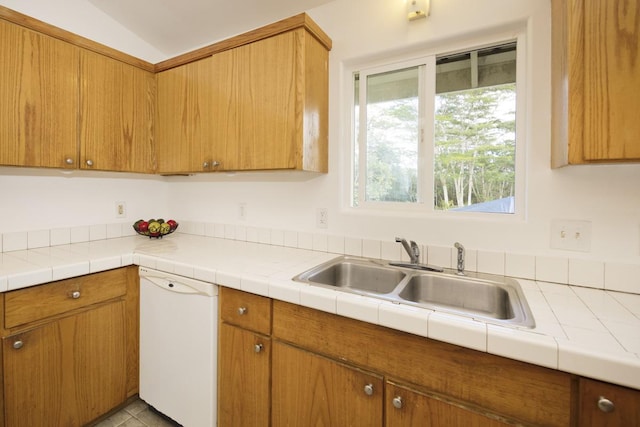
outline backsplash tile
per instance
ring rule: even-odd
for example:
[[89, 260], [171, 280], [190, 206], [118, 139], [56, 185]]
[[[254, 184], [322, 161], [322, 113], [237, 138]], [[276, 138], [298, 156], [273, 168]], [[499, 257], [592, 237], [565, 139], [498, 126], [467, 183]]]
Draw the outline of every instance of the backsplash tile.
[[536, 256], [536, 274], [535, 279], [541, 281], [568, 284], [568, 259], [566, 258], [541, 256]]
[[379, 259], [381, 258], [381, 242], [379, 241], [366, 239], [362, 241], [362, 256], [367, 257]]
[[345, 238], [341, 236], [329, 235], [328, 240], [328, 252], [338, 254], [345, 254]]
[[313, 242], [312, 247], [314, 251], [327, 252], [328, 250], [328, 238], [326, 234], [314, 234], [313, 237]]
[[46, 247], [50, 246], [50, 230], [39, 230], [37, 231], [28, 231], [28, 249], [32, 249]]
[[[427, 253], [426, 262], [428, 264], [445, 268], [453, 268], [456, 264], [452, 260], [452, 250], [450, 247], [434, 246], [427, 246]], [[457, 257], [457, 251], [456, 254]]]
[[345, 254], [355, 256], [362, 256], [362, 251], [363, 243], [362, 239], [346, 237], [345, 240]]
[[3, 251], [8, 252], [20, 250], [24, 250], [28, 248], [28, 232], [12, 232], [3, 234]]
[[507, 253], [505, 260], [505, 274], [508, 276], [527, 279], [535, 279], [535, 257], [530, 255], [518, 254], [511, 254]]
[[85, 242], [89, 241], [90, 237], [90, 232], [89, 227], [85, 226], [80, 226], [78, 227], [72, 227], [70, 230], [70, 243], [78, 243]]
[[605, 284], [604, 288], [608, 290], [612, 290], [632, 293], [636, 294], [640, 294], [640, 265], [623, 264], [613, 263], [607, 263], [605, 267], [604, 284]]
[[505, 275], [505, 252], [489, 251], [478, 251], [477, 258], [477, 271], [479, 272], [492, 274]]
[[577, 285], [600, 289], [604, 289], [604, 271], [605, 273], [604, 263], [595, 261], [578, 259], [569, 259], [568, 284]]
[[106, 239], [107, 234], [106, 229], [106, 225], [93, 225], [89, 227], [89, 240], [92, 241], [98, 240], [102, 240]]

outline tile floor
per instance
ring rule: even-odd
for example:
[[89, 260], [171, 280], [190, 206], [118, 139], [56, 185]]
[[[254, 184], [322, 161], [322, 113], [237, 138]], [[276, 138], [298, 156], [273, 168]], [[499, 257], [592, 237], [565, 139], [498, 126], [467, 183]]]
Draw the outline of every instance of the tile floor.
[[149, 406], [143, 401], [139, 399], [131, 403], [121, 410], [115, 413], [106, 419], [94, 425], [93, 427], [181, 427], [179, 424], [159, 413]]

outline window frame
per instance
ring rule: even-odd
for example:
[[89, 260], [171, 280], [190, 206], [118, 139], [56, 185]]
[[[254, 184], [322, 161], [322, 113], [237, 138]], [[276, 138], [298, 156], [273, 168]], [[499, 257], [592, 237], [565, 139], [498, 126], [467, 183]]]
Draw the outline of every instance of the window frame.
[[[528, 149], [530, 114], [527, 108], [528, 102], [528, 89], [527, 70], [529, 70], [526, 28], [518, 26], [518, 28], [504, 31], [496, 31], [464, 40], [444, 42], [414, 50], [410, 53], [404, 52], [344, 62], [343, 67], [345, 104], [349, 114], [343, 135], [350, 143], [343, 144], [344, 150], [343, 208], [347, 213], [360, 214], [415, 216], [421, 217], [484, 219], [506, 221], [521, 221], [526, 219], [526, 161]], [[433, 207], [434, 183], [434, 170], [433, 166], [435, 127], [435, 71], [429, 72], [430, 66], [435, 70], [436, 57], [450, 54], [478, 49], [515, 40], [517, 45], [516, 54], [516, 119], [515, 188], [515, 210], [514, 214], [443, 210], [438, 210]], [[424, 72], [419, 76], [426, 92], [423, 114], [418, 118], [423, 133], [420, 144], [424, 146], [418, 150], [418, 176], [424, 187], [422, 203], [365, 201], [363, 182], [363, 173], [366, 163], [362, 161], [363, 137], [356, 141], [355, 128], [355, 73], [360, 73], [360, 85], [364, 81], [362, 72], [368, 75], [425, 64]], [[354, 206], [352, 202], [354, 198], [355, 144], [359, 144], [360, 159], [359, 164], [360, 182], [359, 206]], [[360, 126], [367, 121], [360, 110]], [[359, 104], [362, 105], [364, 95], [361, 90]]]

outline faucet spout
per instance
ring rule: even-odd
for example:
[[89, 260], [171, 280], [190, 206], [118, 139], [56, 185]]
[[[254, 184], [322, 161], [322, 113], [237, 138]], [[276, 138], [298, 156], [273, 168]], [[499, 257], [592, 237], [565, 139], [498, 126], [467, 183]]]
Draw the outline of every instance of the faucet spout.
[[395, 241], [402, 244], [405, 250], [409, 256], [411, 264], [419, 264], [420, 252], [418, 245], [414, 241], [410, 241], [410, 245], [404, 238], [396, 237]]
[[465, 267], [465, 250], [464, 246], [460, 243], [459, 242], [455, 242], [454, 246], [457, 250], [457, 274], [463, 276], [461, 275], [465, 275], [464, 271]]

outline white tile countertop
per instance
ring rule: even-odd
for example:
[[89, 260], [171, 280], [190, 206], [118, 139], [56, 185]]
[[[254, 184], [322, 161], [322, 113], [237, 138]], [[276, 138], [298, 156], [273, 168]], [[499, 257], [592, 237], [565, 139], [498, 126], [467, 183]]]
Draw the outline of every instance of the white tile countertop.
[[640, 390], [640, 295], [592, 288], [519, 279], [536, 322], [535, 329], [498, 326], [463, 317], [291, 281], [293, 276], [340, 255], [320, 251], [177, 233], [159, 240], [133, 236], [0, 253], [0, 291], [4, 292], [53, 281], [135, 264], [213, 283], [353, 318], [481, 351], [634, 388]]

